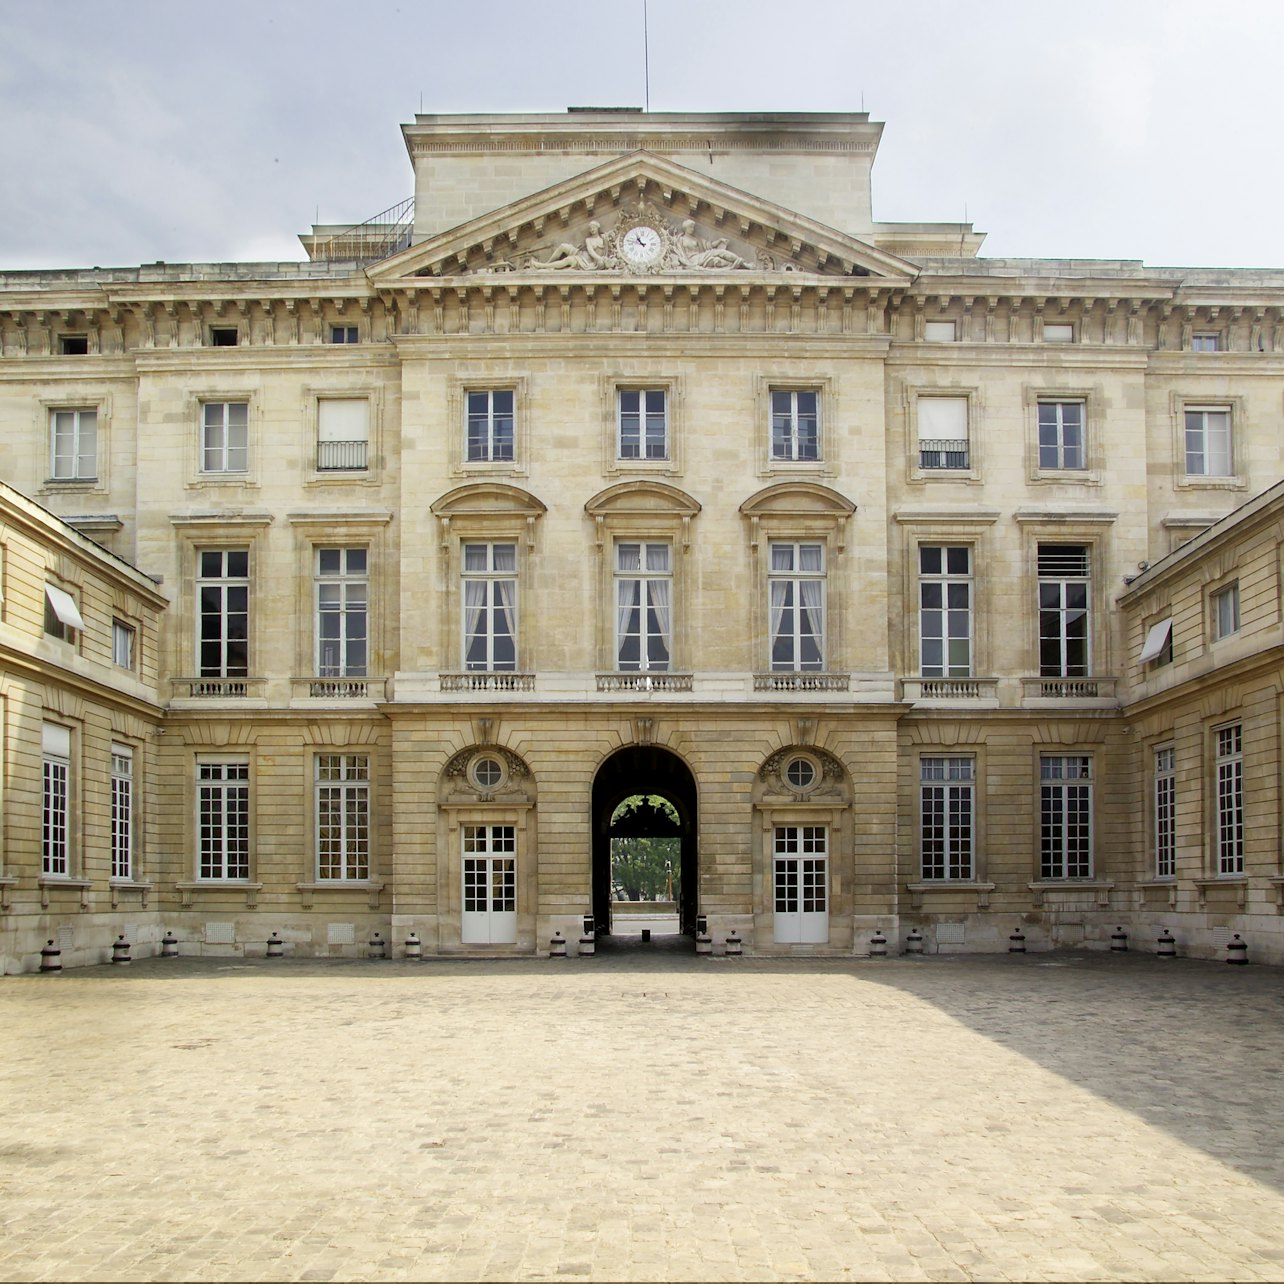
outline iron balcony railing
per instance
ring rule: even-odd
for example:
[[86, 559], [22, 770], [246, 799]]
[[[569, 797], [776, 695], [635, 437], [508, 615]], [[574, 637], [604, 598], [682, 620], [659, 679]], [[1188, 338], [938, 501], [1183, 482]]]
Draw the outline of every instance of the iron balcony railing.
[[367, 469], [368, 443], [364, 440], [357, 441], [321, 441], [317, 443], [317, 471], [338, 470], [354, 471]]

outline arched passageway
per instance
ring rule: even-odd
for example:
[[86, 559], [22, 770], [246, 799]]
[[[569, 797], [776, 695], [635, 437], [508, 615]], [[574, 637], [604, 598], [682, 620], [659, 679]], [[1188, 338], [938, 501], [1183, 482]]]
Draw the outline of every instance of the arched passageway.
[[677, 816], [676, 824], [664, 808], [638, 807], [616, 825], [613, 835], [635, 837], [676, 837], [680, 846], [680, 875], [674, 890], [681, 931], [694, 933], [699, 899], [697, 832], [697, 799], [695, 779], [686, 764], [673, 752], [656, 746], [631, 746], [615, 752], [601, 764], [595, 777], [592, 798], [593, 820], [593, 913], [599, 932], [610, 929], [612, 896], [611, 854], [612, 820], [621, 803], [634, 796], [658, 796], [670, 804]]

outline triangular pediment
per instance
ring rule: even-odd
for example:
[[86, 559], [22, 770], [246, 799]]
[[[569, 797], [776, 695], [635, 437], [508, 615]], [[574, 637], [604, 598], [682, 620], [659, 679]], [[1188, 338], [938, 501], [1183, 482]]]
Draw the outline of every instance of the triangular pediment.
[[785, 273], [815, 278], [877, 278], [892, 284], [911, 281], [917, 270], [906, 261], [788, 209], [712, 179], [652, 153], [638, 150], [418, 244], [371, 267], [368, 275], [379, 286], [411, 278], [557, 280], [778, 278]]

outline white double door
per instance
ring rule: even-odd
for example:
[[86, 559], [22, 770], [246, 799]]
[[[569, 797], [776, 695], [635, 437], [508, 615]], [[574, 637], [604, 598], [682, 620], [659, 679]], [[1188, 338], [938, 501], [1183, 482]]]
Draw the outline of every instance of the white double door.
[[512, 944], [517, 940], [516, 903], [516, 862], [515, 827], [510, 825], [467, 825], [462, 828], [462, 896], [461, 941], [468, 944]]
[[786, 944], [825, 943], [828, 939], [828, 832], [825, 826], [776, 826], [774, 830], [774, 941]]

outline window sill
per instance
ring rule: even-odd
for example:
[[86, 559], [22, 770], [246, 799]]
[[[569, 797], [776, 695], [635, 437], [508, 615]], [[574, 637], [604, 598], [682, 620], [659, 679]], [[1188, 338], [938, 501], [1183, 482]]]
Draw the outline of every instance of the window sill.
[[315, 894], [366, 894], [369, 908], [373, 910], [379, 908], [380, 896], [385, 884], [377, 880], [335, 880], [300, 882], [296, 884], [303, 909], [312, 909]]
[[63, 876], [42, 874], [38, 879], [38, 886], [40, 893], [40, 901], [42, 908], [47, 909], [50, 903], [50, 892], [55, 889], [59, 889], [79, 892], [79, 905], [82, 910], [89, 909], [89, 892], [93, 885], [93, 880]]
[[1094, 892], [1097, 905], [1101, 908], [1109, 908], [1109, 894], [1116, 884], [1111, 880], [1105, 880], [1090, 878], [1044, 879], [1037, 880], [1027, 883], [1037, 907], [1043, 907], [1048, 894], [1073, 894], [1085, 892]]
[[1238, 476], [1221, 477], [1217, 476], [1191, 475], [1182, 475], [1174, 482], [1177, 490], [1245, 490], [1247, 486], [1245, 480]]
[[244, 895], [246, 907], [250, 909], [257, 908], [258, 893], [262, 890], [262, 883], [245, 880], [230, 880], [202, 880], [187, 882], [179, 882], [174, 885], [180, 895], [182, 908], [191, 908], [197, 893], [239, 893]]
[[989, 897], [996, 887], [996, 883], [958, 879], [941, 879], [939, 880], [924, 880], [907, 883], [906, 887], [911, 897], [911, 904], [914, 909], [921, 909], [925, 895], [937, 895], [942, 894], [962, 899], [969, 896], [974, 897], [977, 909], [989, 909]]
[[117, 908], [120, 900], [121, 893], [135, 892], [139, 894], [141, 907], [146, 910], [153, 885], [150, 881], [124, 878], [109, 878], [108, 883], [112, 908]]
[[1246, 874], [1237, 873], [1192, 879], [1197, 891], [1197, 903], [1200, 910], [1206, 908], [1209, 890], [1234, 890], [1236, 907], [1242, 911], [1246, 906], [1249, 880]]

